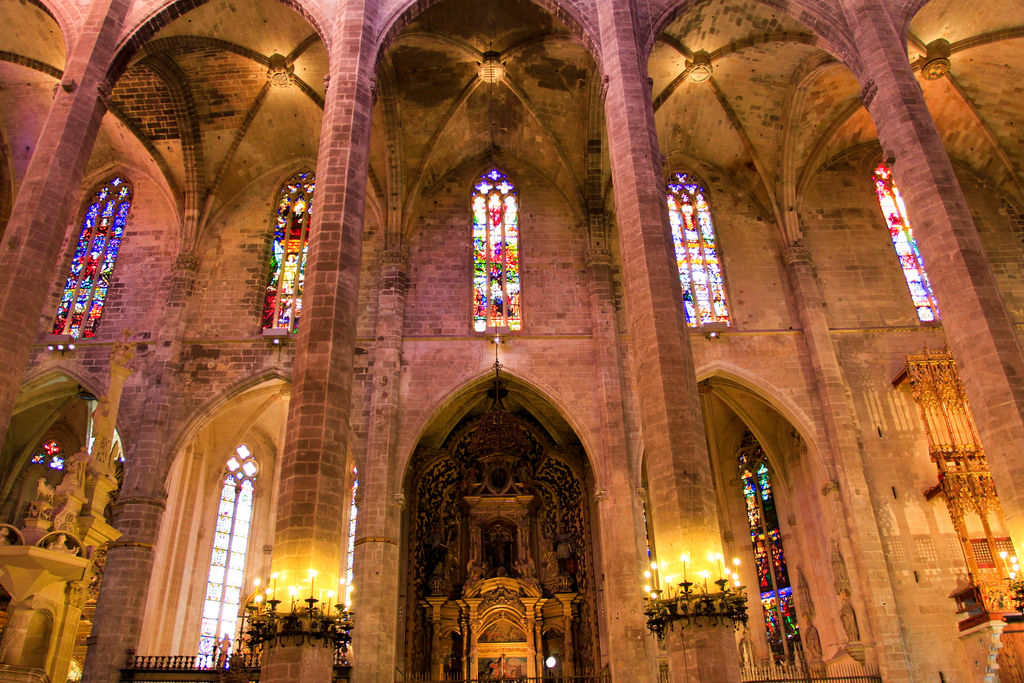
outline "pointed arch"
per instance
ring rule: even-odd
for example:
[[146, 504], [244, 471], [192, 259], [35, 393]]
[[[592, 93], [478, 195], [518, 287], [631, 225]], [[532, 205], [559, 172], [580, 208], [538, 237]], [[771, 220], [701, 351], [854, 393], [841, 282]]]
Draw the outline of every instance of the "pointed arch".
[[713, 224], [706, 188], [689, 173], [678, 172], [673, 174], [667, 186], [667, 203], [687, 325], [694, 327], [716, 323], [729, 325], [731, 321], [727, 300], [718, 243]]
[[105, 182], [94, 192], [92, 201], [84, 211], [78, 238], [51, 333], [76, 338], [92, 338], [103, 312], [120, 246], [127, 227], [133, 199], [132, 184], [122, 176], [116, 175]]
[[473, 229], [473, 330], [484, 333], [489, 327], [506, 327], [514, 332], [522, 329], [522, 310], [519, 253], [519, 200], [516, 188], [506, 174], [496, 168], [492, 168], [478, 178], [474, 186], [471, 201]]
[[234, 638], [242, 596], [242, 587], [248, 551], [250, 523], [252, 519], [255, 483], [259, 470], [255, 457], [245, 444], [240, 444], [225, 464], [213, 542], [201, 622], [198, 650], [201, 663], [210, 664], [218, 641], [225, 636]]

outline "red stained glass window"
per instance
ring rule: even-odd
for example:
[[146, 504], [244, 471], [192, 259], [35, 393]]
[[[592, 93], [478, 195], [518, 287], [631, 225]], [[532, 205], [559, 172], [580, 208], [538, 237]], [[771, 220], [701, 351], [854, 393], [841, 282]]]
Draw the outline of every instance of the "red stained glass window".
[[521, 290], [519, 256], [519, 208], [516, 188], [505, 174], [497, 169], [492, 169], [478, 179], [474, 187], [471, 206], [473, 221], [473, 323], [475, 332], [483, 332], [489, 327], [508, 327], [511, 331], [520, 330], [522, 326]]
[[295, 333], [302, 305], [302, 293], [308, 253], [310, 223], [312, 218], [315, 178], [310, 172], [299, 172], [283, 185], [279, 192], [275, 220], [275, 224], [262, 317], [262, 329], [279, 329]]
[[921, 321], [935, 321], [940, 319], [939, 310], [915, 239], [907, 215], [905, 204], [893, 180], [891, 169], [884, 165], [878, 165], [873, 174], [877, 197], [902, 269], [918, 316]]
[[687, 324], [692, 327], [713, 323], [729, 324], [731, 320], [726, 299], [719, 252], [705, 188], [686, 173], [675, 173], [667, 186], [667, 203], [678, 272], [682, 289], [683, 303]]
[[755, 567], [757, 571], [759, 590], [767, 640], [776, 660], [791, 659], [795, 651], [794, 647], [799, 641], [799, 632], [793, 598], [769, 466], [763, 450], [751, 433], [747, 432], [743, 439], [738, 458], [738, 463]]

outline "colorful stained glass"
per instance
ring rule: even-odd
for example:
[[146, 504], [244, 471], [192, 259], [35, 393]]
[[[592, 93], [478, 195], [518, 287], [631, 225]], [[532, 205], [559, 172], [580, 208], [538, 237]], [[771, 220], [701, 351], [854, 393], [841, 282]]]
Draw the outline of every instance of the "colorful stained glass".
[[117, 257], [132, 204], [132, 191], [128, 182], [118, 176], [103, 185], [96, 193], [83, 218], [78, 239], [53, 326], [53, 334], [66, 334], [76, 338], [92, 338], [103, 311]]
[[718, 248], [705, 189], [687, 173], [675, 173], [668, 185], [667, 202], [678, 271], [682, 288], [684, 310], [688, 326], [696, 327], [710, 323], [731, 324], [726, 298]]
[[216, 643], [222, 636], [234, 637], [238, 617], [247, 551], [250, 523], [252, 516], [254, 481], [259, 467], [246, 445], [241, 445], [227, 461], [222, 485], [201, 624], [199, 644], [199, 663], [207, 666], [211, 665]]
[[65, 469], [65, 458], [60, 443], [53, 439], [48, 439], [39, 445], [35, 452], [30, 459], [30, 464], [43, 464], [52, 469], [61, 470]]
[[302, 296], [308, 251], [310, 223], [312, 218], [315, 181], [313, 174], [306, 172], [299, 172], [283, 185], [279, 193], [274, 232], [262, 318], [262, 329], [280, 329], [295, 333], [302, 304]]
[[472, 199], [474, 261], [473, 274], [473, 309], [474, 331], [483, 332], [489, 327], [507, 327], [511, 330], [520, 330], [522, 325], [520, 270], [519, 265], [518, 225], [519, 210], [516, 189], [507, 176], [497, 169], [491, 169], [476, 182]]
[[350, 503], [349, 518], [348, 541], [346, 559], [346, 573], [344, 603], [349, 605], [354, 575], [353, 571], [354, 563], [355, 539], [356, 529], [356, 521], [358, 512], [357, 501], [357, 495], [359, 483], [358, 478], [358, 471], [354, 468], [353, 472], [355, 476], [353, 483]]
[[891, 169], [882, 163], [874, 170], [873, 177], [880, 208], [886, 220], [890, 235], [911, 294], [912, 300], [921, 321], [935, 321], [940, 319], [938, 306], [907, 216], [906, 207], [899, 191], [894, 182]]
[[799, 642], [799, 633], [793, 599], [769, 465], [763, 450], [751, 433], [747, 431], [742, 441], [738, 457], [738, 463], [755, 565], [758, 575], [759, 589], [767, 639], [774, 657], [779, 660], [792, 658], [795, 644]]

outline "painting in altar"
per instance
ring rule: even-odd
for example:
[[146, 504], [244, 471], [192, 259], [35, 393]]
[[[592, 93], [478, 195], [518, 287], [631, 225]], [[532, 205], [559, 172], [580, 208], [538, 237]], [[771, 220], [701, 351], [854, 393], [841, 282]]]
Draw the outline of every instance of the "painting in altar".
[[478, 661], [479, 678], [483, 680], [514, 680], [526, 678], [528, 672], [526, 656], [510, 656], [500, 655], [496, 656], [480, 657]]

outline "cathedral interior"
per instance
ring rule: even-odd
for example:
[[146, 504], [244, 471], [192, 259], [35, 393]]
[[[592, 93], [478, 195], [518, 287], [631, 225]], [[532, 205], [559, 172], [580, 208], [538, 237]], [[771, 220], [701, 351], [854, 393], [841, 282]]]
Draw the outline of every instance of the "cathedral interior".
[[409, 681], [1024, 681], [1024, 588], [1015, 547], [1024, 537], [1024, 10], [1017, 0], [73, 0], [0, 0], [0, 598], [0, 680], [16, 682], [227, 681], [395, 683]]

